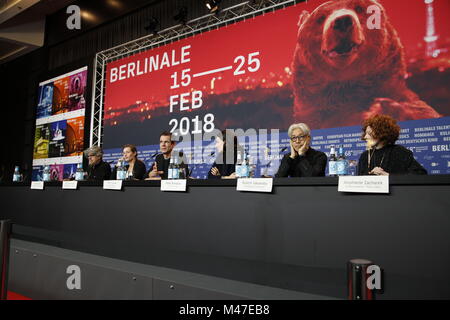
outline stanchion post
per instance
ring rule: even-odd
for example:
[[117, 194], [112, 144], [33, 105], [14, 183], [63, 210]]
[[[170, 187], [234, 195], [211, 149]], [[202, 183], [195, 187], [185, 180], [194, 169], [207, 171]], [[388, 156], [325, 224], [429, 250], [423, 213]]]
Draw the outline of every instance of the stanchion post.
[[10, 245], [11, 227], [12, 225], [11, 220], [0, 220], [0, 300], [7, 300], [8, 280], [9, 259]]
[[347, 262], [347, 268], [348, 292], [348, 300], [374, 300], [374, 294], [373, 290], [369, 289], [367, 282], [368, 277], [367, 268], [373, 264], [371, 261], [363, 259], [353, 259]]

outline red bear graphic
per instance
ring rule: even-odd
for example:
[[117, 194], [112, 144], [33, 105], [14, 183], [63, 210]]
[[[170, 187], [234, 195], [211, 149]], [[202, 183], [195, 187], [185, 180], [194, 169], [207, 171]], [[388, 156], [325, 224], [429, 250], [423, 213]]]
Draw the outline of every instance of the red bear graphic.
[[[308, 123], [313, 129], [356, 125], [366, 118], [379, 113], [391, 115], [399, 121], [441, 117], [441, 115], [419, 98], [415, 93], [408, 89], [405, 82], [406, 68], [403, 47], [395, 29], [391, 24], [382, 5], [374, 0], [338, 0], [327, 2], [316, 8], [311, 14], [305, 11], [300, 15], [298, 37], [293, 63], [294, 112], [295, 120]], [[372, 13], [379, 14], [379, 25], [368, 20]]]

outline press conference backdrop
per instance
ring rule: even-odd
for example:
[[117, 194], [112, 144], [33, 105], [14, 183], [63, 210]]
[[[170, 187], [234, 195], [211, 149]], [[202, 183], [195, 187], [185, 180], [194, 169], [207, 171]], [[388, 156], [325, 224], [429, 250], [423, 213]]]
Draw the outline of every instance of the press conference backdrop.
[[44, 166], [50, 166], [51, 179], [61, 181], [66, 178], [72, 178], [76, 171], [77, 164], [82, 162], [82, 154], [84, 147], [84, 132], [85, 120], [87, 67], [84, 67], [42, 82], [39, 85], [38, 103], [36, 109], [36, 124], [33, 157], [33, 164], [32, 181], [42, 180], [42, 174]]
[[[179, 130], [182, 136], [199, 137], [216, 129], [255, 129], [254, 136], [242, 142], [254, 157], [258, 156], [256, 175], [273, 175], [277, 170], [281, 156], [289, 145], [286, 129], [294, 122], [305, 122], [312, 127], [312, 148], [328, 153], [332, 145], [344, 147], [347, 158], [356, 162], [366, 145], [360, 140], [362, 119], [374, 114], [388, 114], [399, 120], [402, 130], [398, 143], [412, 150], [418, 161], [432, 174], [450, 174], [450, 95], [448, 88], [450, 77], [450, 0], [425, 1], [421, 0], [380, 0], [381, 7], [368, 0], [355, 1], [341, 0], [323, 5], [325, 1], [316, 0], [295, 5], [114, 61], [107, 65], [104, 114], [104, 138], [105, 160], [113, 162], [121, 155], [121, 145], [132, 143], [138, 147], [139, 157], [150, 165], [158, 149], [159, 134], [164, 130]], [[185, 143], [180, 145], [189, 161], [193, 177], [204, 178], [215, 157], [213, 139], [205, 139], [198, 145]], [[262, 139], [258, 129], [279, 129], [281, 134]]]

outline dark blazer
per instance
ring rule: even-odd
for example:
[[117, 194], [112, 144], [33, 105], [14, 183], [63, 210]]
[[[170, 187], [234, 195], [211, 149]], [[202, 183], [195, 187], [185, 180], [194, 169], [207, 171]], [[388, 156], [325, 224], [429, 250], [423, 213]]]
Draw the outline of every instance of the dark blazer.
[[294, 159], [290, 158], [290, 154], [286, 154], [283, 158], [280, 165], [279, 169], [275, 177], [279, 178], [284, 177], [306, 177], [325, 176], [325, 171], [327, 163], [327, 158], [325, 153], [309, 148], [306, 153], [302, 156], [298, 156]]
[[[215, 161], [208, 173], [208, 179], [219, 179], [224, 176], [228, 176], [235, 172], [235, 164], [217, 164]], [[211, 171], [215, 166], [219, 171], [220, 175], [218, 176], [213, 175]]]
[[[241, 145], [236, 145], [233, 153], [229, 155], [229, 157], [233, 156], [233, 159], [227, 159], [227, 151], [225, 144], [223, 151], [217, 154], [216, 160], [212, 165], [208, 173], [208, 179], [219, 179], [224, 176], [228, 176], [236, 171], [237, 156], [239, 154], [243, 155], [245, 150]], [[221, 175], [217, 176], [213, 175], [211, 171], [215, 166], [218, 170]], [[232, 161], [232, 163], [227, 163], [227, 161]]]
[[[168, 169], [170, 162], [171, 158], [165, 159], [163, 155], [164, 154], [158, 154], [155, 159], [155, 162], [157, 166], [157, 171], [163, 171], [163, 174], [160, 175], [161, 179], [167, 179], [168, 177]], [[189, 175], [189, 171], [184, 157], [182, 155], [182, 160], [180, 166], [185, 169], [185, 176], [188, 177]], [[148, 177], [148, 175], [153, 169], [154, 162], [145, 176]]]
[[101, 161], [97, 164], [92, 166], [89, 165], [87, 171], [88, 177], [87, 175], [87, 180], [99, 181], [106, 180], [110, 179], [111, 173], [111, 167], [107, 162]]
[[[142, 180], [145, 178], [146, 172], [146, 168], [145, 164], [141, 160], [137, 159], [134, 165], [133, 170], [133, 179]], [[111, 175], [111, 179], [116, 179], [117, 170], [117, 166], [115, 166]], [[130, 165], [126, 165], [125, 168], [127, 171]]]

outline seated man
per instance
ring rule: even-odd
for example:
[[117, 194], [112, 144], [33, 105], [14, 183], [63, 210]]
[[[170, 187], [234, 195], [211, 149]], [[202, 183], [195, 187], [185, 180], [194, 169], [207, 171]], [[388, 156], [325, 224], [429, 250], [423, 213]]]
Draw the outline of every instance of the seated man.
[[92, 146], [84, 151], [84, 154], [88, 159], [87, 180], [92, 180], [97, 181], [108, 180], [111, 175], [111, 168], [108, 163], [103, 161], [102, 156], [103, 156], [103, 152], [101, 148], [97, 146]]
[[[146, 180], [151, 180], [168, 179], [168, 170], [171, 158], [173, 154], [173, 150], [176, 144], [175, 141], [172, 141], [172, 134], [167, 131], [163, 131], [160, 136], [160, 148], [161, 154], [156, 155], [155, 161], [148, 173]], [[185, 173], [185, 177], [188, 177], [189, 171], [184, 161], [182, 153], [179, 154], [182, 159], [180, 166], [184, 169]]]
[[322, 152], [310, 148], [310, 142], [311, 140], [309, 127], [303, 123], [291, 125], [288, 130], [288, 135], [290, 139], [290, 147], [291, 151], [290, 154], [286, 154], [281, 161], [279, 169], [275, 177], [279, 178], [282, 177], [304, 177], [325, 176], [325, 172], [327, 161], [326, 155]]

